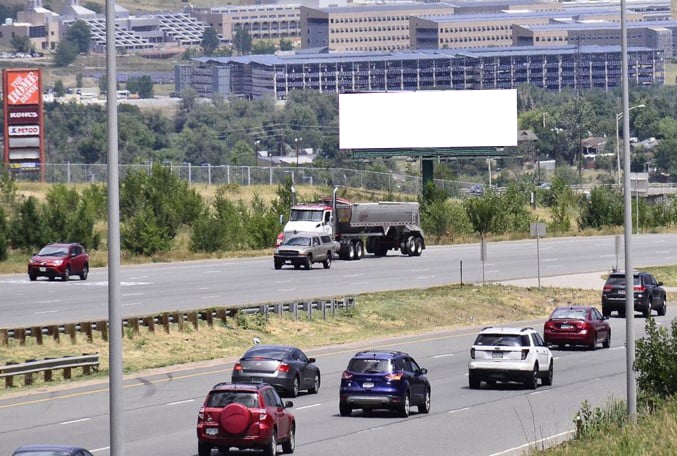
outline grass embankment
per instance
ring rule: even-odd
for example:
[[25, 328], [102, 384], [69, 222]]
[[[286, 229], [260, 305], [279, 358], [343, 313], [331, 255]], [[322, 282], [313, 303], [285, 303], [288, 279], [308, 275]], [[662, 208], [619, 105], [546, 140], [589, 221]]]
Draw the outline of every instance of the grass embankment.
[[[496, 285], [450, 285], [422, 290], [405, 290], [357, 295], [355, 310], [337, 312], [335, 317], [323, 321], [317, 313], [312, 321], [302, 316], [296, 322], [289, 316], [271, 316], [267, 323], [259, 315], [229, 319], [226, 324], [215, 323], [213, 329], [201, 322], [197, 331], [187, 325], [182, 333], [174, 325], [168, 335], [159, 326], [153, 335], [144, 328], [135, 336], [129, 328], [124, 331], [124, 368], [127, 373], [184, 363], [237, 356], [250, 346], [253, 335], [268, 343], [280, 343], [296, 345], [305, 349], [362, 340], [375, 337], [410, 334], [444, 328], [475, 326], [544, 318], [555, 306], [570, 303], [596, 304], [599, 300], [599, 292], [592, 290], [581, 290], [550, 288], [538, 289]], [[9, 346], [0, 347], [0, 363], [97, 352], [101, 354], [101, 364], [98, 376], [106, 376], [108, 369], [108, 345], [97, 333], [90, 344], [84, 336], [78, 334], [75, 346], [65, 336], [59, 345], [47, 337], [41, 346], [29, 338], [23, 347], [11, 338]], [[14, 384], [22, 384], [18, 377]]]

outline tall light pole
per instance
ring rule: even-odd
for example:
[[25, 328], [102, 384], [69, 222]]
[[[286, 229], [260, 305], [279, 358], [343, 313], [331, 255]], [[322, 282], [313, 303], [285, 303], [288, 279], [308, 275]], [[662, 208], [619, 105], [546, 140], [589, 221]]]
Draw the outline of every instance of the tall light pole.
[[301, 136], [297, 138], [294, 138], [295, 145], [296, 151], [296, 168], [300, 167], [299, 166], [299, 144], [302, 140]]
[[[620, 143], [619, 132], [619, 122], [622, 117], [623, 119], [623, 112], [616, 114], [616, 144], [617, 166], [617, 184], [620, 188], [621, 182], [620, 152], [620, 148], [619, 141]], [[628, 110], [628, 112], [634, 109], [639, 108], [643, 108], [645, 107], [644, 103], [630, 107]], [[625, 131], [624, 134], [628, 134]]]

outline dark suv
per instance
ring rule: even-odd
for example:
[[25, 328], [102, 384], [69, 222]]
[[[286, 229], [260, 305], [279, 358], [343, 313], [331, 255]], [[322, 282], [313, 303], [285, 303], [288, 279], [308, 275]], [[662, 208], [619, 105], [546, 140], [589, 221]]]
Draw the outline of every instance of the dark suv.
[[267, 384], [219, 383], [212, 388], [199, 411], [197, 423], [198, 456], [210, 456], [213, 448], [217, 448], [220, 454], [227, 454], [231, 446], [240, 449], [262, 449], [265, 456], [273, 456], [277, 454], [277, 446], [281, 443], [284, 453], [293, 453], [295, 448], [295, 417], [287, 410], [294, 405], [289, 401], [283, 403], [274, 388]]
[[[664, 284], [656, 280], [654, 276], [646, 272], [634, 272], [633, 277], [634, 310], [643, 314], [646, 319], [650, 316], [652, 309], [657, 311], [659, 316], [664, 316], [667, 310], [666, 303], [666, 292], [662, 285]], [[625, 272], [615, 272], [610, 274], [605, 283], [602, 293], [602, 312], [604, 316], [609, 316], [612, 311], [617, 311], [620, 317], [625, 317], [625, 299], [626, 295], [625, 276]]]
[[362, 409], [366, 414], [375, 409], [387, 409], [397, 411], [401, 417], [409, 417], [411, 405], [417, 406], [419, 413], [428, 413], [430, 409], [431, 393], [431, 387], [427, 375], [427, 369], [420, 368], [413, 358], [405, 353], [397, 351], [366, 351], [356, 353], [350, 361], [341, 378], [339, 408], [341, 416], [350, 416], [353, 409]]

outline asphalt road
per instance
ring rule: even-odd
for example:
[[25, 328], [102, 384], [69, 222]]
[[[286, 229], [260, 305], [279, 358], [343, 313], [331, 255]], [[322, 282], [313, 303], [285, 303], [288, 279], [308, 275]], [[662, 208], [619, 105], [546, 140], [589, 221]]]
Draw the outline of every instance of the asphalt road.
[[[478, 328], [422, 334], [416, 336], [384, 339], [308, 351], [309, 356], [315, 356], [322, 372], [322, 385], [318, 395], [303, 395], [293, 400], [298, 429], [296, 455], [311, 456], [337, 454], [361, 456], [374, 455], [402, 456], [414, 454], [437, 455], [517, 455], [529, 447], [547, 446], [572, 434], [574, 415], [585, 399], [595, 406], [603, 406], [610, 398], [625, 398], [625, 319], [612, 318], [612, 348], [589, 351], [576, 349], [556, 350], [554, 381], [552, 386], [530, 390], [517, 386], [468, 389], [467, 366], [469, 350]], [[184, 368], [175, 367], [154, 373], [126, 378], [123, 395], [125, 456], [165, 455], [194, 456], [197, 450], [195, 427], [197, 412], [210, 386], [228, 379], [233, 360], [220, 360]], [[78, 443], [92, 450], [96, 456], [108, 456], [108, 393], [105, 383], [91, 383], [75, 388], [0, 399], [0, 454], [8, 454], [20, 444], [41, 442]], [[432, 387], [432, 407], [429, 415], [413, 413], [407, 420], [382, 412], [368, 417], [355, 410], [350, 418], [338, 415], [338, 388], [340, 376], [350, 357], [357, 350], [371, 348], [399, 349], [410, 352], [422, 367], [428, 368]], [[645, 319], [635, 317], [635, 333], [642, 337]], [[668, 315], [656, 319], [666, 326], [677, 313], [670, 307]], [[515, 323], [540, 328], [543, 321]]]
[[[271, 257], [246, 259], [126, 266], [121, 269], [121, 303], [123, 316], [141, 315], [176, 310], [204, 309], [208, 307], [351, 295], [364, 292], [426, 287], [461, 282], [503, 281], [537, 276], [538, 269], [536, 240], [488, 243], [486, 263], [481, 265], [479, 244], [433, 247], [425, 250], [421, 257], [405, 257], [394, 254], [380, 258], [367, 256], [360, 261], [333, 261], [331, 269], [325, 270], [318, 264], [310, 271], [287, 268], [275, 271]], [[58, 280], [50, 282], [43, 278], [30, 283], [26, 274], [0, 275], [0, 311], [2, 328], [103, 319], [107, 318], [107, 268], [96, 268], [91, 271], [87, 282], [77, 278], [65, 283]], [[540, 275], [547, 276], [608, 270], [615, 265], [623, 266], [623, 249], [617, 259], [614, 236], [540, 239]], [[674, 264], [677, 257], [677, 234], [636, 235], [633, 240], [633, 262], [635, 266]]]

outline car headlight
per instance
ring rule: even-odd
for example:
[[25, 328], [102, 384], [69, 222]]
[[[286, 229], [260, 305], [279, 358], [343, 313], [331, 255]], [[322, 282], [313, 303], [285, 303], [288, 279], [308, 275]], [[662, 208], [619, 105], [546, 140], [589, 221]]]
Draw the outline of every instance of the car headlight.
[[63, 262], [63, 260], [55, 260], [54, 263], [55, 266], [60, 266]]

